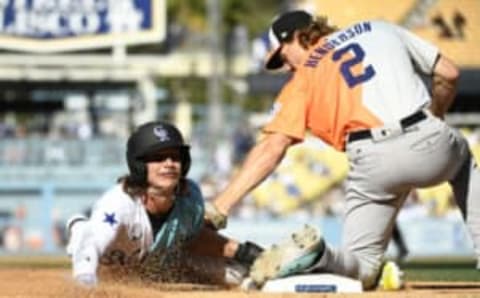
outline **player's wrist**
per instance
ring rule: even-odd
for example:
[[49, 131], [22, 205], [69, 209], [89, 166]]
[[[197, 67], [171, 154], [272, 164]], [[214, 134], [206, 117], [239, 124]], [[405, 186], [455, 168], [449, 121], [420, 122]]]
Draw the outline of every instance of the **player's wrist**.
[[253, 242], [248, 241], [243, 243], [239, 243], [237, 249], [233, 258], [240, 263], [245, 266], [250, 267], [258, 256], [264, 251], [264, 249]]
[[230, 210], [230, 206], [222, 203], [220, 202], [215, 202], [213, 203], [215, 207], [219, 213], [226, 217], [228, 216]]
[[205, 221], [215, 229], [218, 230], [225, 228], [227, 224], [227, 215], [223, 214], [217, 207], [213, 202], [207, 202], [205, 205]]

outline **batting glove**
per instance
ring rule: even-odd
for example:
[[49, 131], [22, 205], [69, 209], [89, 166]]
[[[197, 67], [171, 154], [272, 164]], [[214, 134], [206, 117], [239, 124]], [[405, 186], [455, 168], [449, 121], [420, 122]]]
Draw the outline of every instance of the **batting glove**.
[[212, 202], [206, 202], [205, 207], [205, 219], [213, 228], [217, 230], [224, 229], [227, 225], [227, 216], [221, 213], [217, 208]]

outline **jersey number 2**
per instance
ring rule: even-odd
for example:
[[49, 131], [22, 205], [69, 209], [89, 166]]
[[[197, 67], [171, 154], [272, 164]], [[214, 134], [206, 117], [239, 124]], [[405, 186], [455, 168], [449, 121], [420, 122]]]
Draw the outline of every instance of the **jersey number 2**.
[[358, 43], [352, 43], [334, 52], [332, 56], [333, 61], [339, 61], [343, 55], [351, 51], [353, 52], [353, 57], [345, 61], [340, 65], [340, 69], [341, 73], [349, 87], [352, 88], [359, 84], [367, 81], [375, 75], [375, 71], [373, 67], [369, 65], [365, 68], [363, 73], [356, 75], [352, 73], [351, 68], [357, 64], [362, 62], [365, 56], [365, 53]]

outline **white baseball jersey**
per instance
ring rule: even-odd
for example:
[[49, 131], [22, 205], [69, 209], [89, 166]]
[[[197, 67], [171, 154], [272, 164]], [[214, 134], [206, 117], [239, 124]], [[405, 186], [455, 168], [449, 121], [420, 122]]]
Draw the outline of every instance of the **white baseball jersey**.
[[139, 198], [133, 199], [124, 192], [121, 185], [117, 184], [105, 193], [94, 205], [90, 219], [85, 222], [79, 222], [74, 224], [70, 241], [67, 251], [72, 257], [73, 269], [73, 276], [84, 274], [96, 274], [99, 266], [109, 269], [120, 266], [127, 269], [137, 265], [141, 262], [148, 252], [158, 247], [168, 249], [182, 241], [188, 241], [198, 233], [203, 223], [204, 207], [203, 197], [199, 188], [193, 181], [188, 180], [189, 196], [177, 196], [175, 203], [155, 237], [152, 233], [152, 227], [146, 211]]

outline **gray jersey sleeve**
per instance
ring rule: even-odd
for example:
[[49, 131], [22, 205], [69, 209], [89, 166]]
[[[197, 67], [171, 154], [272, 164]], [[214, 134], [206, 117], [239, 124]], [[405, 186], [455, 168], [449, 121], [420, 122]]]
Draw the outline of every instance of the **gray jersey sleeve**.
[[439, 50], [436, 46], [429, 42], [423, 39], [411, 32], [399, 26], [392, 25], [399, 36], [405, 45], [409, 54], [417, 69], [422, 73], [427, 75], [432, 74], [435, 63], [439, 54]]

